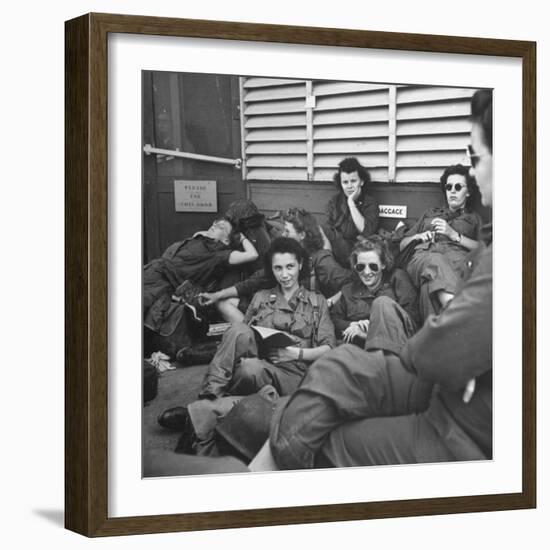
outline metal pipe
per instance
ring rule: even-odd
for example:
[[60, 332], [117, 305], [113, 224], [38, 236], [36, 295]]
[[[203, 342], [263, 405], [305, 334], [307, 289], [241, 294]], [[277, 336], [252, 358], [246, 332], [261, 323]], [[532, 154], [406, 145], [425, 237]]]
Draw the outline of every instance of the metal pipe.
[[230, 159], [198, 154], [165, 149], [155, 148], [148, 144], [147, 144], [142, 148], [146, 155], [153, 154], [171, 156], [216, 163], [223, 164], [233, 165], [235, 168], [240, 169], [242, 164], [242, 159]]

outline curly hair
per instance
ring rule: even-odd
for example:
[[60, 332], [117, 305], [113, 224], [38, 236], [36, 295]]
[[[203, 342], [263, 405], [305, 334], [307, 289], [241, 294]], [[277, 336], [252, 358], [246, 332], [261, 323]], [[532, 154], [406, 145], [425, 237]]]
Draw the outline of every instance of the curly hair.
[[312, 214], [301, 208], [291, 208], [281, 216], [283, 221], [291, 224], [298, 233], [304, 232], [305, 236], [301, 244], [309, 254], [323, 248], [323, 240], [319, 226], [316, 219]]
[[291, 238], [283, 237], [277, 237], [272, 242], [264, 257], [264, 274], [269, 278], [272, 285], [276, 286], [277, 282], [273, 274], [272, 265], [273, 256], [278, 253], [282, 254], [287, 253], [294, 255], [299, 263], [302, 265], [299, 275], [300, 280], [306, 280], [309, 276], [309, 259], [305, 250], [299, 242]]
[[466, 208], [467, 210], [471, 209], [471, 205], [475, 203], [475, 200], [479, 192], [475, 179], [470, 174], [470, 168], [461, 164], [456, 164], [446, 168], [440, 178], [441, 189], [444, 195], [446, 194], [445, 186], [449, 177], [455, 174], [463, 176], [468, 190], [469, 195], [466, 200]]
[[475, 92], [471, 100], [471, 121], [480, 125], [483, 133], [483, 137], [485, 144], [491, 153], [492, 155], [493, 137], [492, 90], [487, 89], [483, 89]]
[[366, 168], [362, 166], [356, 157], [347, 157], [340, 162], [338, 166], [338, 171], [334, 175], [333, 180], [339, 191], [343, 194], [341, 183], [341, 173], [344, 172], [348, 174], [350, 173], [357, 172], [358, 176], [363, 182], [361, 197], [366, 191], [366, 184], [370, 183], [371, 179], [370, 174]]
[[387, 242], [385, 239], [378, 235], [372, 235], [367, 238], [359, 236], [350, 256], [350, 264], [353, 271], [355, 273], [354, 267], [356, 264], [358, 255], [362, 252], [366, 252], [373, 251], [377, 253], [381, 262], [385, 266], [385, 270], [389, 272], [393, 269], [394, 259]]

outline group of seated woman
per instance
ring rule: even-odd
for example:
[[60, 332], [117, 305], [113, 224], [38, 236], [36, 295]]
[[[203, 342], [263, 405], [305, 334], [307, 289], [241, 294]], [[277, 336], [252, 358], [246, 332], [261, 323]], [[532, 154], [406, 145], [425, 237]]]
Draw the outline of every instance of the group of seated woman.
[[[476, 248], [481, 223], [478, 215], [469, 209], [469, 203], [474, 194], [474, 184], [467, 167], [457, 165], [447, 168], [440, 179], [447, 206], [428, 208], [405, 234], [400, 244], [401, 251], [410, 251], [408, 261], [396, 268], [387, 240], [375, 234], [378, 226], [378, 204], [367, 192], [370, 175], [355, 157], [342, 160], [335, 176], [338, 192], [328, 205], [328, 221], [322, 227], [311, 213], [295, 207], [284, 214], [282, 236], [274, 239], [264, 258], [264, 268], [244, 281], [214, 292], [205, 292], [201, 296], [203, 306], [215, 305], [223, 317], [232, 324], [225, 334], [203, 380], [198, 402], [189, 406], [170, 408], [159, 417], [159, 423], [166, 428], [182, 429], [192, 424], [194, 438], [199, 433], [211, 442], [216, 424], [235, 404], [235, 396], [251, 395], [269, 385], [277, 396], [291, 395], [300, 385], [310, 365], [340, 342], [355, 344], [365, 350], [382, 350], [386, 353], [397, 355], [430, 313], [441, 311], [455, 294], [461, 275], [461, 265], [469, 252]], [[294, 340], [291, 346], [262, 349], [251, 325], [284, 331]], [[201, 446], [199, 441], [194, 451], [206, 448], [212, 454], [212, 445]], [[208, 430], [200, 432], [199, 426], [207, 424]]]

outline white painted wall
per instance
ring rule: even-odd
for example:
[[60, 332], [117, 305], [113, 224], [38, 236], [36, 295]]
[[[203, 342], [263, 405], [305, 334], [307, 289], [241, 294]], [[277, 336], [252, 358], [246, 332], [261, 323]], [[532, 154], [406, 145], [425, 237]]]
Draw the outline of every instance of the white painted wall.
[[[548, 344], [542, 340], [548, 324], [548, 299], [542, 287], [544, 257], [542, 244], [549, 228], [540, 215], [539, 250], [539, 510], [331, 524], [133, 537], [92, 541], [62, 530], [63, 486], [63, 73], [63, 20], [91, 11], [256, 22], [538, 40], [538, 81], [539, 183], [548, 179], [543, 153], [550, 148], [548, 108], [550, 101], [547, 19], [544, 3], [530, 0], [508, 5], [468, 0], [452, 4], [429, 0], [366, 4], [343, 0], [337, 3], [303, 2], [279, 0], [275, 3], [211, 0], [195, 2], [95, 0], [60, 3], [23, 0], [5, 4], [2, 13], [1, 149], [4, 156], [0, 222], [3, 240], [2, 357], [3, 374], [2, 409], [2, 524], [0, 540], [5, 548], [44, 547], [60, 549], [101, 548], [147, 548], [156, 544], [166, 548], [298, 548], [305, 545], [319, 549], [345, 545], [360, 548], [391, 548], [454, 549], [547, 547], [550, 488], [545, 463], [549, 462], [549, 408], [542, 398], [550, 392], [549, 377], [543, 366], [550, 362]], [[539, 185], [539, 205], [550, 206], [547, 191]], [[28, 313], [34, 308], [34, 336], [30, 336]], [[26, 297], [32, 305], [21, 308]]]

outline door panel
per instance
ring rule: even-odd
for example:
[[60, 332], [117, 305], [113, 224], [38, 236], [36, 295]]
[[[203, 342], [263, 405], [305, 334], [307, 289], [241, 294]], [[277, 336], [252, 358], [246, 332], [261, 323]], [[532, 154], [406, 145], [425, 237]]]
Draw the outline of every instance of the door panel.
[[[238, 87], [238, 78], [233, 76], [188, 73], [144, 72], [143, 81], [143, 143], [149, 143], [156, 147], [227, 158], [240, 158], [240, 131]], [[240, 170], [228, 165], [210, 162], [143, 154], [144, 214], [144, 262], [157, 257], [172, 243], [192, 235], [196, 231], [206, 229], [213, 220], [224, 213], [231, 202], [246, 195]], [[196, 180], [215, 180], [217, 184], [218, 211], [214, 213], [175, 212], [174, 181], [179, 179]]]

